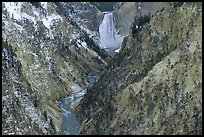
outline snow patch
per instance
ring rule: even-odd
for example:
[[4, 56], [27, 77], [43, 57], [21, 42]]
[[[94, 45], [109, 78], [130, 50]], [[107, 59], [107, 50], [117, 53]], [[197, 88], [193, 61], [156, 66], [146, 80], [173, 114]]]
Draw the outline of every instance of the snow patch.
[[31, 21], [35, 24], [36, 24], [36, 20], [35, 17], [33, 17], [24, 12], [20, 14], [22, 19], [26, 19], [25, 18]]
[[119, 53], [119, 52], [121, 49], [121, 47], [117, 49], [114, 51], [117, 53]]
[[20, 16], [21, 11], [20, 13], [21, 5], [24, 3], [20, 2], [4, 2], [5, 6], [5, 7], [9, 13], [9, 15], [11, 18], [13, 14], [13, 18], [17, 20], [20, 20], [21, 18], [21, 14]]
[[196, 43], [189, 43], [188, 46], [189, 44], [189, 48], [188, 49], [191, 53], [195, 51], [196, 49]]
[[78, 38], [77, 40], [77, 47], [80, 48], [81, 48], [81, 42]]
[[16, 97], [20, 97], [21, 96], [21, 92], [19, 91], [14, 91], [14, 93]]
[[89, 37], [94, 38], [98, 37], [99, 33], [98, 35], [98, 32], [89, 30], [85, 28], [81, 28], [85, 31], [86, 31], [89, 36]]
[[40, 2], [42, 7], [47, 11], [47, 2]]
[[24, 28], [16, 23], [13, 23], [20, 32], [21, 34], [23, 30], [23, 29]]
[[[5, 8], [7, 10], [9, 18], [12, 18], [19, 21], [27, 19], [35, 24], [32, 25], [36, 28], [34, 29], [37, 30], [37, 21], [42, 21], [45, 27], [49, 29], [50, 38], [52, 39], [54, 38], [52, 33], [50, 29], [50, 25], [51, 27], [53, 23], [55, 21], [60, 21], [62, 22], [63, 20], [61, 16], [53, 13], [49, 16], [46, 15], [48, 14], [42, 14], [41, 16], [40, 10], [35, 8], [32, 6], [33, 15], [29, 15], [26, 13], [21, 11], [22, 4], [25, 4], [22, 2], [4, 2]], [[42, 7], [45, 9], [46, 13], [47, 13], [48, 8], [47, 6], [47, 2], [41, 2]], [[22, 32], [23, 28], [19, 25], [18, 25], [14, 22], [12, 22], [12, 24], [16, 24], [15, 25], [20, 32]], [[4, 18], [6, 18], [6, 15], [1, 16]], [[4, 21], [4, 22], [7, 26], [6, 21]], [[10, 25], [10, 22], [8, 22], [9, 23]]]
[[87, 43], [86, 42], [82, 42], [82, 46], [86, 49], [87, 49]]
[[81, 90], [81, 89], [77, 84], [73, 84], [75, 85], [70, 86], [71, 90], [75, 92]]
[[37, 11], [35, 11], [37, 10], [33, 8], [33, 12], [36, 16], [38, 19], [39, 15], [39, 12]]
[[27, 51], [28, 54], [32, 54], [33, 56], [37, 57], [39, 56], [34, 53], [29, 51]]

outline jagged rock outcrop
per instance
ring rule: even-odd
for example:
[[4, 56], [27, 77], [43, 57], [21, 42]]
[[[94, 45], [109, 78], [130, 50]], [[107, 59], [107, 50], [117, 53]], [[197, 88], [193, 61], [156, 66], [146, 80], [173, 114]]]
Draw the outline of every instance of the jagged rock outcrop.
[[[2, 109], [3, 125], [2, 130], [3, 134], [59, 134], [62, 121], [61, 113], [57, 105], [57, 101], [69, 93], [78, 91], [87, 85], [88, 81], [87, 77], [88, 73], [101, 69], [103, 69], [110, 57], [102, 50], [98, 46], [89, 35], [78, 26], [76, 21], [70, 17], [65, 15], [59, 14], [56, 3], [48, 2], [43, 3], [35, 2], [6, 2], [2, 4], [2, 38], [4, 42], [2, 50], [2, 76], [3, 74], [2, 83], [3, 87], [2, 92]], [[76, 5], [72, 4], [74, 10]], [[65, 5], [71, 3], [61, 3]]]
[[124, 39], [121, 51], [109, 65], [108, 70], [92, 88], [88, 90], [77, 109], [77, 113], [81, 123], [81, 134], [195, 134], [202, 134], [202, 31], [202, 3], [193, 2], [191, 3], [185, 3], [169, 2], [165, 7], [151, 15], [136, 17], [129, 36]]

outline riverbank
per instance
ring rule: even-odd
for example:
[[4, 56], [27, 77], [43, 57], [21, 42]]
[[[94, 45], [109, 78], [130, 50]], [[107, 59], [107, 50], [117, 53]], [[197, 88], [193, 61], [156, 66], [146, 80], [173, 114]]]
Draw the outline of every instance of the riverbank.
[[100, 76], [103, 73], [101, 72], [97, 72], [88, 75], [89, 84], [81, 90], [75, 93], [72, 93], [67, 96], [59, 101], [58, 103], [58, 107], [60, 108], [62, 116], [61, 134], [64, 135], [79, 135], [80, 131], [80, 123], [76, 116], [75, 111], [74, 113], [74, 108], [78, 105], [81, 100], [86, 93], [87, 92], [87, 88], [90, 88], [95, 83], [99, 80]]

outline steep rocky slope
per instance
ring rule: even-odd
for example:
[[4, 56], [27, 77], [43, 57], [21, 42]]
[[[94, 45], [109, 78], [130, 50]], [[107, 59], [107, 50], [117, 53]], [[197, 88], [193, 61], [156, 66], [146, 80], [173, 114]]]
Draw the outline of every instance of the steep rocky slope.
[[65, 2], [67, 3], [59, 2], [55, 2], [56, 6], [57, 4], [56, 11], [61, 15], [63, 15], [71, 19], [73, 24], [77, 24], [81, 29], [82, 30], [86, 32], [89, 36], [91, 38], [97, 43], [99, 40], [99, 33], [98, 35], [99, 30], [98, 30], [104, 14], [93, 5], [88, 2]]
[[150, 16], [137, 16], [128, 37], [123, 41], [121, 52], [113, 59], [109, 65], [108, 70], [92, 88], [87, 91], [87, 93], [76, 110], [81, 122], [81, 134], [202, 134], [202, 46], [202, 3], [174, 3], [169, 3], [163, 8]]
[[[166, 3], [130, 2], [94, 3], [86, 2], [15, 2], [11, 3], [3, 1], [2, 6], [2, 134], [8, 135], [13, 134], [61, 134], [62, 116], [58, 101], [68, 95], [73, 95], [78, 91], [83, 91], [78, 94], [85, 94], [84, 98], [81, 97], [69, 107], [75, 109], [81, 124], [81, 134], [202, 134], [202, 60], [202, 32], [202, 3], [196, 3], [170, 2]], [[105, 51], [99, 47], [99, 27], [104, 17], [103, 11], [114, 9], [111, 24], [116, 24], [116, 32], [125, 37], [119, 52], [112, 60]], [[107, 70], [98, 80], [91, 80], [89, 76], [90, 73]], [[87, 86], [93, 84], [93, 81], [98, 81], [92, 86]], [[108, 8], [103, 6], [108, 4]]]
[[140, 16], [149, 15], [151, 16], [164, 7], [168, 5], [167, 3], [163, 2], [121, 2], [123, 3], [119, 3], [118, 6], [116, 4], [116, 9], [114, 12], [115, 19], [116, 25], [117, 30], [118, 28], [118, 33], [123, 36], [127, 36], [130, 31], [131, 26], [135, 18], [135, 16], [139, 17]]
[[137, 5], [136, 2], [125, 2], [121, 3], [121, 6], [116, 9], [114, 13], [116, 25], [117, 30], [118, 28], [118, 33], [124, 36], [127, 36], [129, 32], [131, 25], [132, 24], [134, 19], [136, 15], [137, 10], [136, 5]]
[[[76, 92], [86, 86], [89, 82], [86, 76], [90, 73], [101, 69], [103, 70], [109, 59], [109, 57], [89, 36], [86, 32], [79, 27], [77, 23], [80, 19], [76, 20], [68, 16], [57, 13], [59, 12], [56, 3], [44, 3], [34, 2], [30, 3], [18, 2], [6, 2], [2, 4], [2, 37], [3, 41], [2, 54], [2, 110], [3, 126], [2, 130], [3, 134], [59, 134], [62, 121], [60, 110], [57, 105], [59, 99], [72, 92]], [[75, 9], [76, 4], [71, 5], [70, 3], [60, 3], [65, 5], [74, 6], [71, 8]]]
[[[2, 127], [3, 134], [56, 134], [56, 133], [52, 117], [48, 116], [46, 111], [41, 111], [38, 109], [39, 105], [39, 98], [40, 98], [39, 94], [31, 85], [23, 74], [21, 69], [22, 67], [21, 63], [17, 59], [17, 57], [11, 46], [6, 42], [2, 41], [2, 55], [3, 53], [2, 60], [2, 102]], [[61, 113], [57, 113], [58, 116]]]

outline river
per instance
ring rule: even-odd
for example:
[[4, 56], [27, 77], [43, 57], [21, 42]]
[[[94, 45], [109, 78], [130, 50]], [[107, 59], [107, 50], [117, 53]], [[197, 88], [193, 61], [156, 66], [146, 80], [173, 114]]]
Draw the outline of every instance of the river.
[[[88, 76], [89, 83], [90, 84], [81, 90], [75, 93], [70, 94], [64, 98], [60, 100], [58, 105], [61, 110], [62, 114], [62, 119], [61, 134], [66, 135], [78, 135], [80, 132], [80, 123], [76, 116], [76, 115], [70, 106], [74, 102], [76, 102], [83, 98], [84, 94], [86, 94], [87, 90], [87, 88], [92, 86], [94, 83], [98, 81], [99, 77], [102, 72], [95, 72], [97, 73], [93, 73]], [[116, 30], [115, 25], [114, 19], [113, 12], [104, 12], [104, 17], [102, 22], [99, 27], [100, 40], [100, 44], [99, 45], [101, 48], [106, 50], [109, 54], [113, 56], [115, 54], [115, 50], [119, 48], [122, 42], [123, 38], [123, 36], [119, 35]]]
[[59, 101], [58, 105], [61, 110], [62, 114], [62, 119], [61, 134], [66, 135], [79, 135], [80, 131], [80, 123], [76, 116], [75, 112], [71, 109], [70, 105], [74, 102], [83, 98], [84, 94], [86, 94], [87, 90], [87, 88], [92, 86], [95, 82], [97, 82], [101, 74], [101, 72], [97, 72], [95, 73], [89, 74], [88, 78], [89, 82], [88, 86], [87, 86], [81, 90], [75, 93], [70, 94], [64, 98]]

